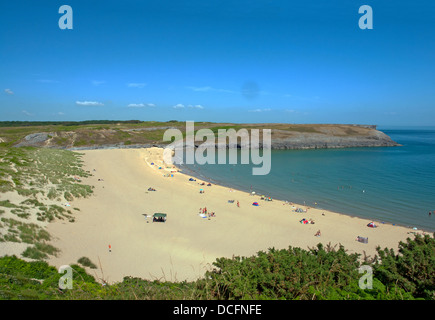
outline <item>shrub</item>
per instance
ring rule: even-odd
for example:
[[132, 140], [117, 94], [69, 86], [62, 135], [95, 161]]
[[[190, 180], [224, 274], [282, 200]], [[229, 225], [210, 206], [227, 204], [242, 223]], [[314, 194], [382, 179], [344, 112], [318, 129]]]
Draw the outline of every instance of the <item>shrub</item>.
[[377, 250], [380, 256], [382, 263], [378, 263], [374, 266], [375, 274], [383, 283], [391, 286], [395, 285], [399, 288], [401, 288], [408, 292], [412, 293], [413, 296], [428, 299], [435, 299], [435, 238], [428, 235], [416, 235], [414, 239], [408, 238], [406, 243], [401, 241], [399, 244], [398, 254], [395, 254], [393, 250], [385, 248], [382, 251], [378, 246]]
[[92, 269], [96, 269], [97, 267], [89, 258], [85, 257], [81, 257], [77, 262], [84, 266], [89, 267]]
[[72, 201], [74, 199], [70, 192], [66, 191], [65, 193], [64, 191], [64, 196], [65, 200], [70, 201]]
[[40, 242], [36, 242], [33, 247], [28, 247], [22, 254], [22, 256], [36, 260], [42, 260], [48, 258], [48, 255], [56, 255], [59, 251], [58, 249], [49, 244], [44, 243]]
[[211, 272], [208, 272], [206, 276], [211, 278], [211, 286], [219, 299], [312, 299], [318, 297], [328, 297], [328, 292], [331, 288], [342, 289], [359, 279], [357, 268], [359, 266], [357, 254], [348, 255], [342, 246], [337, 250], [329, 248], [327, 252], [321, 243], [315, 249], [306, 250], [290, 247], [285, 250], [277, 250], [273, 248], [266, 252], [259, 251], [256, 256], [247, 258], [235, 257], [231, 259], [219, 258], [213, 265], [218, 268]]

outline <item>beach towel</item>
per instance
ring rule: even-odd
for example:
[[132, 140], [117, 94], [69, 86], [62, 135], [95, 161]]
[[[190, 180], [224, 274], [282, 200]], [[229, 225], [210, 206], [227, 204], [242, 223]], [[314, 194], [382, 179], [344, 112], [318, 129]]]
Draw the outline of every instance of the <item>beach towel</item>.
[[364, 237], [362, 237], [358, 236], [356, 240], [359, 242], [364, 243], [368, 243], [368, 238]]

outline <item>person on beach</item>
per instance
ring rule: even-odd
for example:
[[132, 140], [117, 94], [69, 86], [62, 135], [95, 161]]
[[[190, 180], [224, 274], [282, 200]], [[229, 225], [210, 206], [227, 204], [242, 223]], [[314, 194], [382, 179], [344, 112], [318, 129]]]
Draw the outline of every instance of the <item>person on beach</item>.
[[108, 248], [109, 246], [109, 252], [111, 252], [111, 245], [109, 243]]
[[316, 236], [321, 236], [321, 234], [320, 230], [318, 230], [315, 235]]
[[237, 207], [240, 207], [239, 201], [237, 201]]

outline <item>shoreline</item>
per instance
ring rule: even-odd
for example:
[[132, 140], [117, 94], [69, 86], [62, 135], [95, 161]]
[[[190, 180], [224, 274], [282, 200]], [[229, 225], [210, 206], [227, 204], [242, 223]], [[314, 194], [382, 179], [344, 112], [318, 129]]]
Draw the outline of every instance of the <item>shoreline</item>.
[[[389, 224], [395, 226], [399, 226], [412, 229], [415, 231], [420, 231], [431, 234], [435, 232], [435, 229], [431, 230], [420, 224], [415, 225], [411, 225], [408, 223], [400, 222], [389, 219], [384, 219], [376, 217], [369, 217], [356, 213], [348, 213], [345, 209], [325, 208], [316, 207], [320, 210], [326, 210], [357, 218], [373, 220], [383, 224]], [[107, 145], [92, 147], [80, 147], [68, 148], [66, 149], [75, 152], [94, 150], [103, 150], [126, 149], [138, 149], [136, 150], [155, 148], [163, 149], [168, 145], [154, 144], [147, 144], [143, 145]], [[201, 174], [193, 169], [185, 167], [175, 164], [175, 166], [181, 170], [188, 170], [190, 175], [199, 179], [207, 180], [211, 180], [213, 179]], [[248, 192], [248, 191], [243, 190], [241, 186], [235, 186], [221, 180], [217, 180], [213, 182], [222, 186], [239, 190], [239, 191]], [[320, 149], [353, 149], [351, 148], [362, 149], [360, 147], [329, 147]], [[389, 148], [393, 146], [371, 146], [362, 148], [382, 148], [384, 147]], [[295, 149], [291, 148], [289, 150], [316, 150], [316, 148], [307, 148], [309, 149], [297, 148]], [[273, 199], [281, 201], [289, 201], [280, 197], [275, 197], [272, 193]], [[272, 148], [272, 150], [278, 150], [282, 151], [282, 149], [276, 148]], [[401, 146], [403, 145], [399, 144], [397, 145]], [[317, 201], [311, 201], [314, 203]], [[299, 202], [294, 202], [300, 204]]]
[[[205, 271], [210, 269], [216, 258], [238, 256], [248, 257], [270, 248], [285, 249], [290, 246], [304, 248], [315, 247], [318, 243], [344, 246], [347, 251], [374, 256], [377, 246], [391, 248], [396, 251], [400, 241], [405, 241], [411, 234], [420, 233], [406, 227], [381, 224], [376, 228], [366, 227], [370, 220], [316, 208], [308, 208], [307, 212], [294, 212], [292, 206], [304, 209], [308, 206], [288, 203], [281, 200], [265, 201], [244, 191], [232, 189], [221, 185], [201, 186], [198, 181], [188, 181], [191, 176], [174, 167], [169, 169], [150, 164], [161, 160], [162, 148], [122, 149], [90, 150], [81, 152], [85, 170], [91, 171], [95, 176], [84, 179], [83, 183], [95, 185], [94, 194], [90, 198], [73, 200], [71, 204], [80, 209], [74, 224], [59, 221], [48, 224], [48, 232], [54, 236], [53, 245], [61, 250], [61, 255], [49, 259], [49, 263], [57, 266], [74, 263], [83, 255], [101, 267], [98, 271], [90, 269], [91, 274], [96, 273], [96, 278], [103, 278], [106, 282], [121, 281], [125, 276], [176, 281], [192, 280], [203, 277]], [[157, 212], [168, 213], [167, 223], [154, 223], [144, 218], [143, 214], [151, 214]], [[202, 218], [198, 208], [205, 208], [216, 213], [215, 217]], [[369, 237], [369, 243], [356, 242], [356, 236]], [[315, 224], [302, 224], [302, 219], [315, 221]], [[156, 188], [156, 192], [146, 192], [148, 187]], [[321, 229], [321, 237], [314, 236]], [[260, 206], [251, 205], [256, 200]], [[240, 207], [236, 206], [236, 201], [240, 201]], [[206, 193], [199, 193], [201, 187]], [[109, 243], [112, 249], [108, 250]]]
[[[364, 220], [376, 222], [379, 224], [395, 226], [410, 229], [412, 229], [412, 232], [419, 231], [424, 234], [431, 234], [435, 231], [428, 230], [423, 228], [416, 228], [402, 224], [397, 222], [393, 223], [392, 221], [382, 221], [377, 218], [373, 217], [366, 217], [355, 214], [351, 214], [343, 212], [336, 211], [332, 209], [323, 208], [317, 207], [312, 207], [308, 205], [303, 205], [286, 199], [276, 198], [271, 194], [269, 196], [275, 201], [285, 202], [285, 203], [289, 202], [299, 207], [303, 207], [325, 211], [331, 212], [337, 214], [359, 219]], [[223, 181], [215, 180], [207, 176], [201, 174], [193, 169], [188, 168], [175, 164], [173, 165], [179, 170], [179, 173], [184, 175], [188, 178], [192, 177], [200, 180], [210, 182], [225, 188], [236, 190], [239, 192], [243, 192], [249, 195], [251, 193]], [[155, 148], [163, 149], [161, 146]], [[182, 171], [187, 169], [188, 173]], [[256, 197], [260, 195], [256, 193]]]
[[[434, 233], [435, 231], [430, 230], [420, 227], [414, 229], [414, 226], [407, 225], [399, 222], [394, 222], [387, 220], [381, 220], [375, 217], [367, 217], [356, 214], [350, 214], [345, 212], [339, 211], [332, 209], [318, 207], [314, 207], [307, 205], [303, 205], [299, 203], [276, 197], [272, 194], [268, 194], [273, 200], [278, 201], [286, 202], [291, 202], [299, 206], [319, 209], [320, 210], [333, 212], [339, 214], [357, 218], [365, 220], [369, 220], [377, 222], [380, 224], [384, 224], [394, 226], [398, 226], [411, 229], [414, 231], [418, 231], [430, 234]], [[208, 181], [213, 181], [213, 183], [220, 185], [224, 187], [234, 189], [243, 192], [250, 193], [248, 191], [241, 189], [237, 186], [232, 185], [223, 181], [215, 180], [211, 178], [201, 174], [193, 169], [187, 168], [177, 165], [175, 166], [181, 170], [187, 170], [188, 171], [187, 175], [201, 180]]]

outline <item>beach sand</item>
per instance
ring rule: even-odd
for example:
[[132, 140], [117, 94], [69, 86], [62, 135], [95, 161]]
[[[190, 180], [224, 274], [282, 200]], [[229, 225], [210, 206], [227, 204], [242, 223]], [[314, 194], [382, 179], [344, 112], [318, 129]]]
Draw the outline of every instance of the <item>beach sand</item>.
[[[189, 181], [190, 177], [179, 172], [174, 168], [167, 168], [162, 161], [163, 148], [143, 149], [82, 150], [85, 170], [89, 170], [94, 176], [83, 179], [83, 183], [96, 186], [92, 197], [70, 201], [72, 207], [80, 208], [75, 213], [75, 222], [57, 221], [49, 224], [46, 229], [55, 239], [50, 243], [62, 251], [58, 256], [50, 258], [49, 263], [57, 267], [75, 263], [82, 257], [88, 257], [99, 269], [87, 269], [92, 275], [109, 283], [122, 281], [125, 276], [139, 277], [144, 279], [174, 281], [193, 280], [203, 276], [206, 270], [210, 270], [214, 261], [219, 257], [250, 256], [273, 247], [277, 249], [296, 247], [307, 249], [320, 243], [336, 245], [341, 244], [351, 253], [355, 252], [374, 256], [377, 246], [397, 249], [399, 242], [411, 236], [412, 229], [379, 223], [377, 229], [366, 226], [371, 221], [310, 207], [307, 212], [299, 213], [292, 210], [306, 207], [281, 201], [263, 201], [260, 196], [216, 185], [200, 185], [200, 181]], [[167, 213], [166, 223], [153, 222], [151, 218], [145, 218], [144, 214], [150, 216], [155, 212]], [[209, 213], [214, 211], [215, 217], [200, 217], [200, 208], [206, 208]], [[368, 243], [356, 242], [356, 236], [368, 237]], [[300, 224], [302, 218], [314, 220], [314, 224]], [[319, 229], [322, 236], [314, 236]], [[157, 191], [147, 191], [150, 186]], [[260, 206], [252, 205], [256, 201]], [[235, 200], [232, 204], [227, 200]]]

